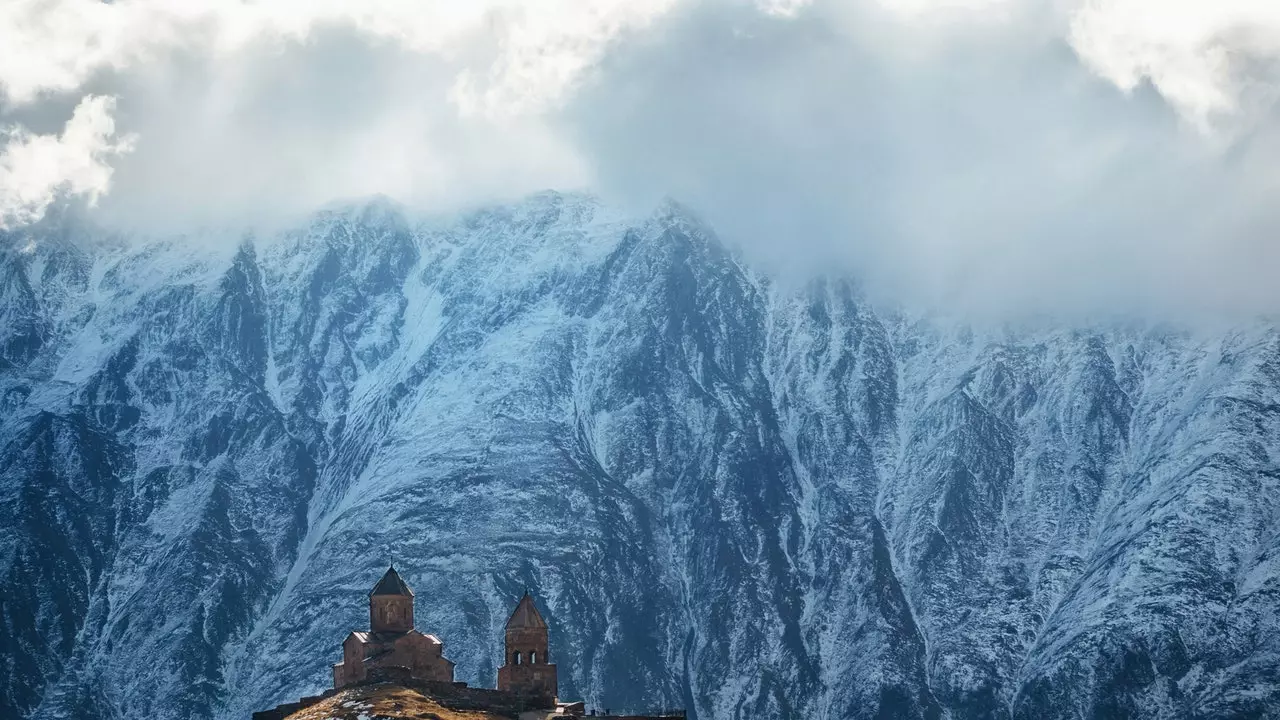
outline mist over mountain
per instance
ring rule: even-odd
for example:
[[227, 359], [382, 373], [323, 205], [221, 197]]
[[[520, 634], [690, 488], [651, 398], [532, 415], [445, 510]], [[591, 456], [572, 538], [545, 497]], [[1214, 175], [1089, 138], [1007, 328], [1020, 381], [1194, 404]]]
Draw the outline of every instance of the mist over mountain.
[[1112, 313], [1177, 320], [1190, 313], [1280, 314], [1276, 156], [1280, 158], [1280, 8], [1271, 0], [623, 0], [298, 2], [213, 0], [12, 0], [0, 7], [0, 45], [14, 49], [0, 60], [0, 228], [18, 229], [70, 198], [100, 225], [128, 234], [198, 235], [193, 229], [256, 227], [263, 236], [303, 223], [317, 207], [382, 194], [424, 214], [448, 214], [512, 202], [546, 188], [587, 191], [640, 216], [669, 195], [694, 209], [755, 266], [807, 280], [816, 272], [857, 277], [869, 293], [889, 301], [1005, 320], [1011, 307], [1059, 317]]
[[534, 589], [547, 616], [562, 695], [613, 708], [672, 705], [702, 719], [1279, 717], [1280, 692], [1280, 328], [1261, 320], [1212, 331], [1143, 322], [984, 327], [869, 302], [855, 278], [834, 272], [786, 284], [727, 249], [713, 228], [674, 202], [633, 214], [586, 195], [544, 193], [443, 221], [419, 221], [384, 201], [334, 208], [282, 232], [207, 243], [175, 236], [125, 238], [54, 220], [3, 235], [0, 280], [0, 717], [231, 719], [325, 687], [343, 635], [364, 622], [365, 594], [390, 557], [417, 594], [418, 627], [440, 636], [461, 680], [492, 685], [506, 613], [524, 588]]

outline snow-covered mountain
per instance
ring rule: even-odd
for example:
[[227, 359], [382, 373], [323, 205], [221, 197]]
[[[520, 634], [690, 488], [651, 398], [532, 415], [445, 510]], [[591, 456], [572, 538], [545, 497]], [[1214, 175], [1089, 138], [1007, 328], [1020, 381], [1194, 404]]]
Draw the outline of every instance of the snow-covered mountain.
[[1215, 335], [1158, 327], [987, 331], [875, 308], [840, 277], [784, 289], [728, 253], [709, 229], [672, 203], [641, 219], [613, 212], [590, 198], [549, 193], [445, 223], [412, 223], [386, 202], [324, 212], [298, 231], [234, 242], [80, 238], [70, 222], [4, 235], [0, 272], [0, 716], [52, 718], [235, 718], [325, 687], [344, 632], [365, 624], [365, 593], [391, 558], [417, 593], [419, 626], [442, 637], [463, 681], [493, 684], [504, 618], [525, 587], [534, 589], [551, 624], [562, 693], [603, 708], [686, 706], [700, 719], [1280, 717], [1280, 329], [1262, 323]]

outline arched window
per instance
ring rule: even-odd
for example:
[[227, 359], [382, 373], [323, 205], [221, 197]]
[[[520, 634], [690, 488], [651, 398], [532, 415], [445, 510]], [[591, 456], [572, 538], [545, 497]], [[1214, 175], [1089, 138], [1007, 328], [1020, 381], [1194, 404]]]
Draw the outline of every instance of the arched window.
[[521, 665], [521, 653], [517, 650], [513, 655], [513, 665]]
[[538, 663], [536, 651], [530, 651], [529, 656], [529, 664], [534, 664]]

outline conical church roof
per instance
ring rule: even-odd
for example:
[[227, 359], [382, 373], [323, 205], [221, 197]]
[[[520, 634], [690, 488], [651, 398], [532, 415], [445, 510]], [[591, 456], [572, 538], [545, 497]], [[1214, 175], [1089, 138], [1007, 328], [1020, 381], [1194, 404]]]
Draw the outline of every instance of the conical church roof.
[[413, 597], [413, 593], [407, 585], [392, 566], [386, 572], [370, 592], [370, 596], [387, 595], [400, 595]]
[[507, 630], [531, 628], [544, 629], [548, 627], [538, 610], [530, 594], [526, 591], [506, 624]]

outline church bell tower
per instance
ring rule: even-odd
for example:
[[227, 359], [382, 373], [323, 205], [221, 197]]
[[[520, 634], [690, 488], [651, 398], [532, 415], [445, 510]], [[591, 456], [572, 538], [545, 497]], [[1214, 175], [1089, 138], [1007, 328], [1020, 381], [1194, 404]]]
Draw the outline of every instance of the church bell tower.
[[549, 641], [547, 624], [543, 619], [530, 594], [526, 592], [507, 622], [505, 630], [505, 653], [504, 664], [499, 668], [497, 688], [508, 692], [554, 699], [558, 691], [558, 685], [556, 665], [549, 663], [548, 651]]

